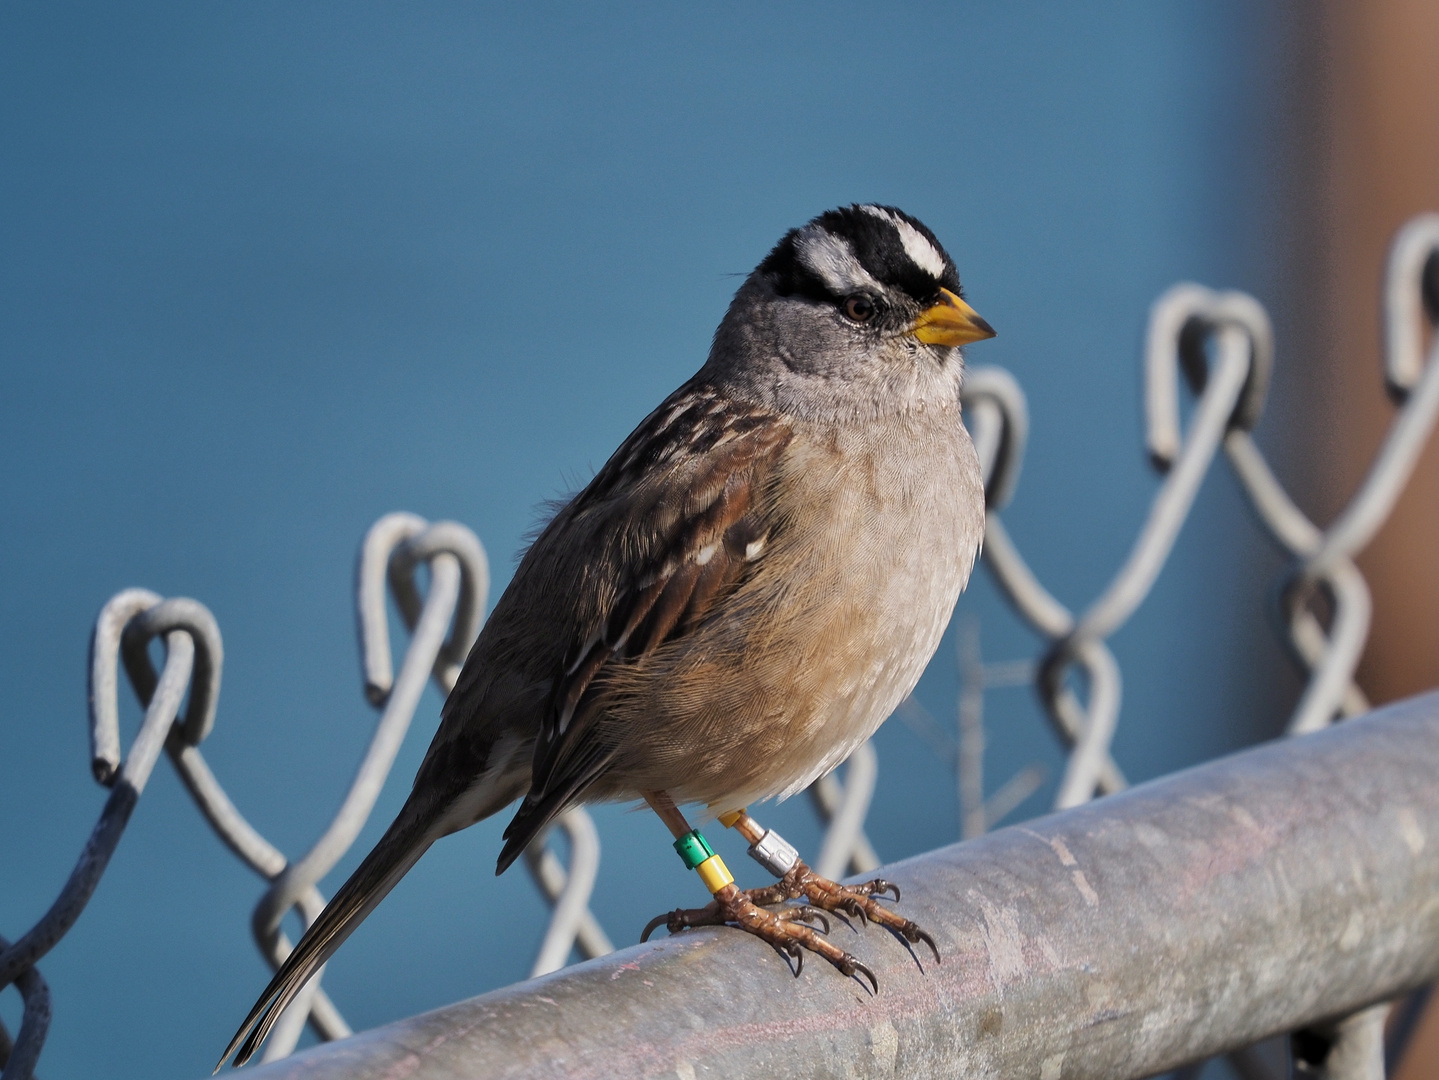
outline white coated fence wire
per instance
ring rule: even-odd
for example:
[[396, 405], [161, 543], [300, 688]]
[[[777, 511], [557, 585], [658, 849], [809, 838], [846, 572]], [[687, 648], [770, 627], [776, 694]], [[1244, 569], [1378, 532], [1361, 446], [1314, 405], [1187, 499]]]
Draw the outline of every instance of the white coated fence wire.
[[[1044, 782], [1042, 771], [1031, 765], [983, 799], [983, 696], [986, 690], [1033, 681], [1068, 754], [1054, 806], [1066, 808], [1126, 786], [1110, 751], [1121, 704], [1121, 671], [1106, 641], [1142, 603], [1165, 562], [1215, 456], [1222, 450], [1268, 531], [1293, 558], [1281, 581], [1280, 606], [1287, 642], [1309, 679], [1287, 727], [1298, 735], [1369, 708], [1352, 678], [1369, 630], [1370, 593], [1353, 560], [1381, 528], [1405, 486], [1439, 410], [1439, 214], [1408, 222], [1393, 243], [1383, 283], [1385, 381], [1398, 408], [1360, 489], [1327, 530], [1314, 525], [1292, 502], [1249, 435], [1262, 412], [1274, 354], [1271, 326], [1262, 306], [1246, 295], [1183, 284], [1168, 290], [1151, 308], [1143, 366], [1148, 450], [1164, 478], [1129, 555], [1101, 595], [1075, 616], [1037, 580], [1006, 530], [1001, 513], [1017, 485], [1028, 429], [1025, 396], [1012, 376], [998, 367], [977, 367], [967, 374], [964, 406], [985, 473], [988, 507], [984, 561], [1018, 614], [1049, 642], [1038, 662], [981, 663], [975, 626], [959, 627], [961, 689], [957, 739], [911, 700], [900, 709], [906, 722], [954, 764], [965, 837], [987, 830]], [[381, 518], [363, 539], [355, 578], [365, 696], [381, 712], [372, 740], [334, 819], [307, 852], [292, 861], [255, 831], [230, 800], [198, 749], [215, 722], [223, 658], [220, 630], [203, 604], [130, 588], [102, 607], [90, 645], [91, 771], [112, 792], [68, 881], [44, 917], [12, 943], [0, 937], [0, 989], [15, 984], [24, 1005], [14, 1042], [0, 1024], [1, 1080], [30, 1080], [48, 1029], [51, 998], [36, 965], [75, 923], [99, 881], [163, 748], [220, 840], [269, 883], [254, 911], [252, 929], [262, 955], [277, 968], [293, 946], [279, 927], [292, 908], [308, 927], [326, 902], [315, 886], [351, 846], [375, 804], [429, 678], [447, 694], [479, 629], [489, 588], [488, 560], [478, 539], [462, 525], [398, 513]], [[564, 966], [573, 951], [594, 958], [614, 948], [588, 905], [599, 866], [599, 837], [590, 815], [576, 808], [555, 822], [568, 839], [568, 862], [541, 835], [524, 860], [553, 914], [531, 972], [536, 975]], [[813, 865], [825, 877], [869, 871], [881, 863], [863, 829], [879, 769], [873, 746], [866, 745], [810, 791], [827, 828]], [[1326, 1062], [1326, 1076], [1382, 1076], [1379, 1006], [1318, 1035], [1337, 1046]], [[275, 1027], [264, 1060], [292, 1053], [306, 1022], [325, 1041], [351, 1032], [317, 976]], [[127, 754], [121, 751], [117, 698], [120, 663], [146, 714]], [[388, 631], [387, 592], [412, 636], [396, 675]], [[1198, 396], [1187, 432], [1178, 420], [1180, 375]], [[1240, 1054], [1231, 1059], [1243, 1077], [1265, 1075], [1262, 1061]], [[161, 638], [166, 662], [157, 675], [147, 649]], [[428, 567], [428, 588], [422, 593], [415, 572]]]

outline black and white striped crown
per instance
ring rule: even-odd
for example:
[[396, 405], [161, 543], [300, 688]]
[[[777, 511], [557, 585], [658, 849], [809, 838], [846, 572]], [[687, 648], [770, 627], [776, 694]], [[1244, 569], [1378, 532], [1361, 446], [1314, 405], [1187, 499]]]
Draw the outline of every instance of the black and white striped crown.
[[953, 262], [932, 232], [918, 220], [894, 207], [857, 203], [821, 214], [803, 227], [789, 231], [760, 265], [759, 271], [770, 276], [781, 295], [799, 294], [819, 300], [837, 300], [857, 293], [899, 289], [926, 307], [938, 298], [941, 287], [960, 294], [960, 282]]

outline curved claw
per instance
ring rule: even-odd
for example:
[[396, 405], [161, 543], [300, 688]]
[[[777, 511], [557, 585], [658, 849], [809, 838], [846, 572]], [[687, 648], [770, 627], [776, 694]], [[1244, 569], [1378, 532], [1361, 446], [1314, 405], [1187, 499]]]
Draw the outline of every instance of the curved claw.
[[922, 942], [930, 948], [936, 963], [943, 963], [936, 945], [930, 934], [911, 923], [911, 933], [906, 933], [906, 938], [912, 942]]
[[860, 886], [850, 887], [856, 891], [861, 891], [870, 898], [880, 898], [890, 894], [897, 903], [901, 898], [901, 893], [897, 885], [883, 878], [876, 878]]
[[662, 925], [666, 925], [669, 921], [677, 916], [682, 909], [677, 909], [673, 912], [664, 914], [657, 916], [648, 922], [642, 932], [640, 939], [640, 943], [645, 943], [648, 939], [651, 933]]
[[794, 955], [794, 946], [788, 943], [770, 942], [771, 946], [775, 951], [784, 961], [787, 967], [790, 965], [790, 960]]
[[790, 954], [795, 958], [796, 964], [795, 977], [798, 978], [801, 974], [803, 970], [804, 956], [804, 950], [797, 945], [791, 944], [789, 947]]
[[874, 993], [878, 994], [878, 981], [872, 970], [846, 952], [842, 961], [837, 965], [843, 974], [849, 977], [854, 977], [861, 974], [868, 978]]
[[847, 913], [858, 918], [862, 926], [867, 925], [869, 920], [868, 914], [862, 902], [856, 898], [849, 898], [845, 904], [843, 905]]
[[827, 915], [821, 910], [810, 905], [800, 905], [786, 913], [787, 920], [810, 925], [816, 920], [821, 927], [811, 927], [826, 936], [830, 933], [831, 925]]

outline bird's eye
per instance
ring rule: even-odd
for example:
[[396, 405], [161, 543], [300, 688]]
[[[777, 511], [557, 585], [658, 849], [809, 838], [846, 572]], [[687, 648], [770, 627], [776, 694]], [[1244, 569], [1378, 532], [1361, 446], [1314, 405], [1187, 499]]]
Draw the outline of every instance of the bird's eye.
[[865, 322], [873, 317], [875, 310], [874, 303], [866, 295], [858, 294], [844, 300], [843, 309], [848, 318], [856, 322]]

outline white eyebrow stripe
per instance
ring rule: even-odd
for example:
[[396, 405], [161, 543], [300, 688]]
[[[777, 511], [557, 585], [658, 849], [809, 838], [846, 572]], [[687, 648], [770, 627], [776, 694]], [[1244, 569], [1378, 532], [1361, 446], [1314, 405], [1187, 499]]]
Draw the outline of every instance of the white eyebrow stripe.
[[882, 292], [882, 286], [860, 264], [847, 240], [832, 234], [820, 227], [806, 227], [796, 239], [796, 252], [800, 261], [822, 279], [831, 292], [841, 295], [866, 288]]
[[860, 209], [891, 224], [896, 230], [906, 253], [917, 266], [938, 280], [942, 280], [946, 269], [943, 257], [929, 240], [908, 222], [884, 209], [873, 205], [862, 205]]

